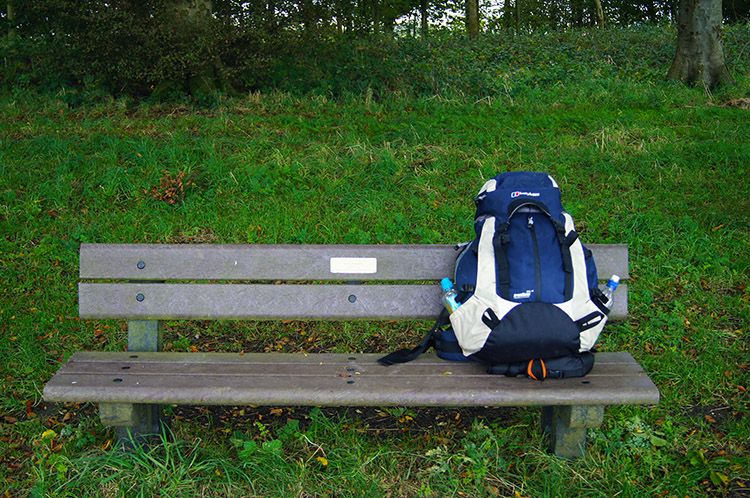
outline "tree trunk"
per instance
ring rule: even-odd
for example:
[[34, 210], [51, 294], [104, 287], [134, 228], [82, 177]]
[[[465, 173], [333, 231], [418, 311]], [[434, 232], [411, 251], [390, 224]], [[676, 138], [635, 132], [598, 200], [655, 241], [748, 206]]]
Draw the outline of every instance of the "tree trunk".
[[193, 27], [205, 27], [210, 20], [213, 9], [213, 5], [212, 0], [170, 0], [167, 4], [167, 10], [172, 15], [174, 20], [184, 26], [187, 24]]
[[594, 0], [596, 10], [596, 14], [597, 24], [599, 28], [603, 28], [604, 26], [604, 20], [603, 7], [601, 1], [602, 0]]
[[467, 31], [470, 36], [474, 36], [478, 35], [479, 31], [479, 15], [478, 8], [479, 0], [466, 0], [466, 27]]
[[504, 5], [504, 11], [503, 15], [504, 21], [504, 25], [509, 28], [514, 27], [514, 20], [515, 16], [514, 11], [514, 7], [510, 0], [505, 0]]
[[[211, 18], [213, 7], [212, 0], [169, 0], [166, 4], [166, 10], [175, 30], [183, 35], [187, 35], [190, 40], [184, 40], [183, 43], [194, 43], [199, 36], [203, 36], [203, 32], [208, 28]], [[195, 96], [200, 94], [207, 95], [213, 94], [216, 89], [217, 80], [214, 61], [204, 60], [202, 65], [197, 65], [187, 77], [187, 83], [190, 93]]]
[[420, 8], [421, 16], [421, 30], [422, 36], [426, 36], [428, 32], [428, 0], [421, 0]]
[[336, 24], [337, 32], [340, 36], [344, 32], [343, 10], [344, 10], [342, 5], [343, 1], [342, 0], [338, 0], [335, 5], [336, 11]]
[[729, 71], [724, 59], [722, 36], [722, 13], [721, 0], [680, 0], [679, 11], [677, 45], [674, 59], [667, 75], [667, 79], [676, 79], [691, 85], [702, 82], [706, 88], [711, 89], [720, 84], [734, 84], [734, 80]]
[[16, 36], [16, 29], [14, 24], [15, 20], [15, 12], [13, 2], [13, 0], [7, 0], [7, 8], [6, 12], [8, 23], [8, 40], [11, 42], [15, 40]]
[[372, 0], [373, 11], [372, 18], [373, 31], [375, 35], [379, 34], [380, 30], [380, 9], [379, 0]]
[[[193, 48], [201, 37], [211, 37], [211, 27], [213, 20], [213, 0], [167, 0], [165, 6], [168, 22], [170, 22], [173, 30], [181, 35], [182, 50]], [[197, 57], [186, 77], [187, 88], [193, 96], [208, 96], [214, 94], [218, 88], [228, 95], [234, 95], [236, 92], [222, 70], [222, 65], [219, 57], [210, 55], [211, 50]], [[156, 94], [162, 85], [167, 88], [171, 85], [182, 85], [182, 82], [165, 81], [160, 83], [154, 91]], [[269, 6], [273, 5], [270, 1]]]

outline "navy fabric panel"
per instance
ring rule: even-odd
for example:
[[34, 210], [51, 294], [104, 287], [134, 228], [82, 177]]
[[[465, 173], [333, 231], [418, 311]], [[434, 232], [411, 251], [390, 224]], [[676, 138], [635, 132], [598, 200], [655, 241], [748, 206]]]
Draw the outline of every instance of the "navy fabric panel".
[[[482, 219], [487, 216], [495, 216], [500, 223], [505, 222], [513, 214], [510, 209], [511, 205], [517, 206], [519, 202], [525, 200], [532, 204], [541, 204], [550, 215], [557, 220], [563, 222], [562, 211], [563, 211], [559, 189], [555, 188], [527, 188], [523, 190], [500, 189], [484, 194], [478, 198], [475, 219]], [[475, 225], [475, 230], [478, 236], [480, 227]]]
[[489, 364], [516, 362], [538, 358], [559, 357], [577, 353], [580, 347], [579, 329], [567, 314], [552, 304], [544, 303], [523, 303], [511, 310], [491, 332], [485, 344], [480, 350], [471, 357]]
[[[541, 213], [519, 213], [511, 220], [510, 241], [506, 249], [509, 259], [511, 285], [510, 300], [517, 302], [535, 301], [538, 292], [536, 288], [535, 257], [531, 232], [526, 226], [528, 222], [528, 216], [533, 216], [539, 251], [540, 270], [544, 276], [540, 301], [547, 302], [564, 302], [565, 277], [561, 250], [555, 229], [547, 216]], [[459, 291], [464, 284], [476, 285], [478, 239], [474, 239], [458, 258], [454, 280]], [[528, 296], [523, 297], [528, 290], [532, 291]]]
[[464, 355], [461, 351], [457, 337], [451, 328], [449, 328], [443, 331], [436, 331], [433, 336], [435, 341], [434, 346], [437, 354], [440, 358], [452, 361], [474, 361], [473, 359]]
[[[556, 231], [548, 216], [542, 213], [519, 213], [511, 219], [511, 236], [507, 251], [510, 270], [510, 300], [517, 302], [530, 302], [539, 301], [553, 303], [559, 303], [565, 301], [565, 275], [563, 267], [562, 253]], [[539, 261], [539, 269], [543, 279], [541, 289], [537, 289], [536, 260], [537, 256]], [[533, 219], [533, 229], [536, 236], [536, 242], [532, 236], [532, 231], [528, 227], [529, 218]]]
[[541, 268], [541, 273], [544, 277], [541, 292], [541, 302], [558, 303], [565, 301], [565, 274], [563, 266], [563, 258], [560, 244], [556, 230], [547, 216], [539, 214], [534, 216]]
[[589, 249], [584, 247], [584, 252], [586, 264], [587, 276], [588, 285], [589, 289], [593, 289], [598, 288], [599, 279], [595, 261], [592, 253]]
[[456, 267], [454, 280], [456, 288], [459, 292], [463, 289], [465, 285], [476, 286], [478, 259], [477, 261], [478, 239], [474, 239], [464, 250], [458, 257]]
[[510, 290], [509, 299], [517, 302], [536, 301], [537, 292], [536, 288], [535, 257], [531, 232], [526, 226], [528, 216], [524, 215], [517, 215], [510, 220], [510, 242], [507, 246], [506, 252], [508, 259], [510, 278]]
[[[476, 199], [475, 232], [480, 235], [487, 216], [494, 216], [499, 227], [507, 222], [511, 242], [505, 247], [510, 271], [510, 289], [506, 296], [499, 287], [496, 292], [515, 302], [534, 302], [539, 301], [557, 303], [565, 301], [565, 276], [558, 234], [549, 216], [541, 212], [531, 213], [524, 206], [536, 210], [542, 209], [560, 224], [564, 224], [563, 209], [559, 190], [547, 174], [535, 172], [506, 172], [495, 177], [496, 186], [494, 191], [481, 193]], [[465, 283], [476, 285], [476, 257], [459, 260], [455, 280], [459, 287]], [[535, 242], [528, 226], [530, 216], [534, 222]], [[536, 266], [543, 277], [540, 290]]]

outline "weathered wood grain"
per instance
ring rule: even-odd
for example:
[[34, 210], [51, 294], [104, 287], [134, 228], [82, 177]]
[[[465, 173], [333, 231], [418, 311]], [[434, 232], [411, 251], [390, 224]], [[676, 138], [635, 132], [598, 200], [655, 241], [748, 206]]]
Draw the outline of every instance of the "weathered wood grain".
[[494, 406], [650, 404], [659, 402], [658, 390], [629, 354], [598, 353], [595, 369], [585, 378], [538, 381], [487, 375], [480, 364], [447, 362], [428, 354], [411, 363], [384, 367], [375, 362], [380, 355], [366, 354], [339, 355], [198, 353], [126, 353], [76, 353], [45, 387], [44, 396], [48, 401], [86, 401], [108, 403], [207, 404], [257, 405], [376, 406]]
[[[391, 320], [398, 319], [435, 319], [441, 311], [441, 290], [437, 284], [425, 285], [406, 284], [402, 285], [348, 285], [330, 284], [326, 285], [296, 284], [275, 285], [263, 284], [196, 284], [192, 283], [172, 284], [140, 283], [80, 283], [79, 288], [79, 315], [83, 318], [97, 319], [110, 318], [147, 320], [190, 319], [326, 319], [342, 320], [363, 319]], [[627, 284], [622, 284], [618, 289], [614, 308], [610, 314], [611, 319], [624, 319], [627, 315]]]
[[[80, 278], [86, 279], [129, 280], [363, 280], [437, 280], [453, 274], [457, 251], [454, 245], [302, 245], [140, 244], [82, 244], [80, 254]], [[627, 245], [588, 245], [594, 254], [600, 278], [606, 279], [615, 272], [625, 281], [628, 277]], [[376, 259], [376, 273], [332, 273], [331, 258]], [[350, 264], [334, 265], [335, 271], [337, 266], [358, 268], [355, 261]], [[369, 265], [360, 265], [359, 271], [371, 271]]]

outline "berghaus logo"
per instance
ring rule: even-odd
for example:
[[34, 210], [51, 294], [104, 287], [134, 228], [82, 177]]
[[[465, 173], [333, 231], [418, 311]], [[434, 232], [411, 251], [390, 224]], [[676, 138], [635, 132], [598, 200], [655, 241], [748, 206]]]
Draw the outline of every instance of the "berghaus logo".
[[531, 192], [515, 191], [511, 193], [511, 198], [515, 198], [520, 196], [539, 197], [541, 193], [535, 192]]

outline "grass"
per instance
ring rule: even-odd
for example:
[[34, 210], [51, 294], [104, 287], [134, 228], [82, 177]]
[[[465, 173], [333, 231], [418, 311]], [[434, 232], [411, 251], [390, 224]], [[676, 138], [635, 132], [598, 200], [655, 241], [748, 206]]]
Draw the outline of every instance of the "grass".
[[[536, 68], [497, 80], [507, 91], [480, 99], [456, 93], [421, 98], [353, 96], [338, 98], [270, 93], [219, 101], [211, 108], [98, 97], [76, 107], [66, 103], [65, 93], [9, 92], [0, 97], [0, 376], [3, 382], [0, 407], [0, 491], [13, 496], [747, 496], [750, 485], [750, 429], [748, 420], [749, 240], [750, 110], [728, 104], [745, 98], [750, 90], [747, 57], [740, 38], [733, 53], [745, 58], [731, 65], [739, 85], [712, 94], [662, 81], [654, 59], [632, 62], [640, 71], [629, 76], [624, 60], [616, 73], [606, 57], [583, 61], [574, 78], [555, 80], [559, 67]], [[452, 243], [472, 237], [472, 198], [485, 179], [505, 170], [546, 170], [560, 182], [565, 205], [576, 220], [585, 243], [628, 243], [631, 256], [631, 319], [608, 327], [599, 342], [600, 350], [629, 350], [656, 381], [663, 398], [657, 407], [612, 407], [600, 430], [592, 430], [586, 460], [564, 461], [544, 453], [536, 410], [471, 412], [458, 410], [237, 408], [205, 412], [198, 407], [174, 409], [174, 442], [132, 453], [112, 452], [114, 432], [101, 426], [91, 406], [46, 406], [40, 392], [61, 361], [76, 349], [119, 350], [126, 345], [123, 322], [78, 320], [76, 313], [77, 252], [80, 242], [285, 243]], [[170, 349], [386, 351], [415, 342], [428, 324], [382, 324], [170, 322], [166, 341]]]

